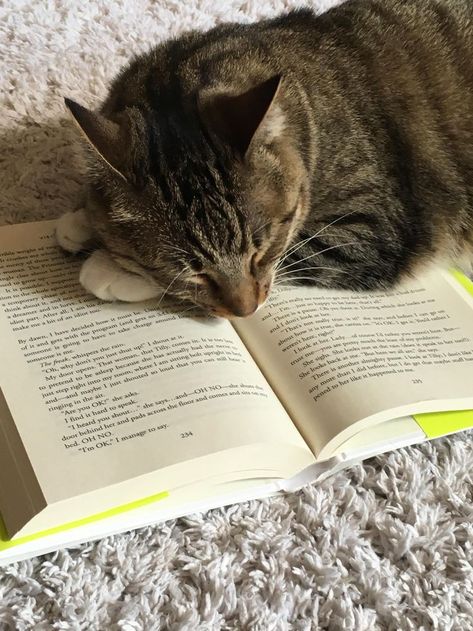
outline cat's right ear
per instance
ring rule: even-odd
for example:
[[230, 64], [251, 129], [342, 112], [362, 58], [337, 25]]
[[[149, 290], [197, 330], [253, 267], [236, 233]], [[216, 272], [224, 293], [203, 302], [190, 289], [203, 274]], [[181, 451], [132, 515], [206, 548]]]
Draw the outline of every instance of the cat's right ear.
[[90, 110], [70, 99], [66, 98], [64, 100], [74, 119], [87, 140], [91, 146], [108, 165], [119, 175], [124, 179], [128, 181], [129, 169], [128, 158], [130, 147], [130, 130], [126, 122], [119, 124], [108, 119], [101, 114]]
[[229, 143], [240, 156], [244, 157], [255, 138], [268, 142], [279, 134], [284, 126], [284, 119], [277, 102], [278, 95], [283, 78], [279, 75], [274, 75], [268, 79], [251, 87], [242, 93], [212, 88], [199, 94], [197, 101], [199, 111], [208, 128], [223, 140]]

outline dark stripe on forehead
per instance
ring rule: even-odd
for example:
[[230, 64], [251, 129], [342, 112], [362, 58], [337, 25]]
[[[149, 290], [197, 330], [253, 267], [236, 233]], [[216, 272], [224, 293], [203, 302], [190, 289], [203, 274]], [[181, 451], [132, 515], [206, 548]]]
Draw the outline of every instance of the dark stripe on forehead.
[[241, 209], [235, 208], [234, 213], [238, 224], [239, 230], [240, 235], [239, 246], [240, 253], [244, 253], [248, 248], [247, 234], [246, 228], [247, 224], [247, 220], [243, 213], [239, 210]]
[[219, 204], [214, 202], [208, 212], [213, 216], [214, 229], [220, 236], [219, 242], [220, 247], [224, 247], [229, 250], [232, 249], [238, 235], [237, 225], [231, 218], [225, 209], [224, 204]]
[[216, 260], [212, 253], [207, 249], [203, 245], [198, 238], [192, 231], [189, 227], [186, 230], [186, 236], [188, 241], [194, 249], [198, 251], [205, 259], [215, 265]]
[[208, 229], [204, 236], [207, 238], [209, 246], [211, 246], [213, 250], [223, 253], [228, 253], [228, 249], [233, 249], [233, 243], [229, 244], [228, 235], [228, 228], [229, 222], [224, 220], [222, 221], [220, 217], [217, 216], [213, 213], [209, 213], [213, 216], [208, 224]]
[[163, 152], [162, 139], [162, 125], [154, 112], [141, 110], [146, 123], [145, 138], [148, 152], [146, 168], [150, 177], [156, 182], [157, 188], [161, 195], [162, 201], [169, 205], [176, 201], [172, 189], [171, 178]]
[[200, 229], [208, 240], [210, 241], [212, 234], [215, 230], [215, 227], [212, 222], [208, 212], [203, 205], [200, 203], [195, 205], [192, 209], [192, 214], [193, 224], [196, 222], [199, 226]]
[[194, 203], [196, 188], [195, 182], [191, 181], [191, 179], [185, 176], [182, 178], [180, 178], [177, 184], [181, 198], [182, 203], [189, 209], [191, 209]]

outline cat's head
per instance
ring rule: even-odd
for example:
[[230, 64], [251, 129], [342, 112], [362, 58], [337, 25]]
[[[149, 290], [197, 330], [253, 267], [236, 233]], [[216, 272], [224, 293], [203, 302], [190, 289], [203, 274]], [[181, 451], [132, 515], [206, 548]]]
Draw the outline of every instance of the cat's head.
[[290, 117], [284, 106], [284, 83], [278, 75], [250, 87], [242, 93], [213, 88], [155, 108], [135, 104], [114, 112], [93, 112], [69, 100], [67, 105], [88, 140], [91, 181], [91, 220], [99, 239], [123, 267], [153, 279], [169, 294], [195, 303], [210, 312], [225, 317], [243, 317], [252, 314], [266, 299], [273, 283], [276, 265], [300, 227], [307, 212], [308, 202], [307, 174], [295, 142], [291, 142]]

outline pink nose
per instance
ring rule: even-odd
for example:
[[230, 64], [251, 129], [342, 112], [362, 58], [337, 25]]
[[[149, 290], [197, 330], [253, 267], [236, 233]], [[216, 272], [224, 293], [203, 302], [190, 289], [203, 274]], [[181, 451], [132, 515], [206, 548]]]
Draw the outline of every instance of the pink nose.
[[248, 317], [254, 313], [267, 296], [268, 292], [269, 283], [261, 283], [252, 278], [235, 282], [229, 281], [220, 284], [220, 289], [219, 304], [215, 306], [215, 311], [218, 315], [229, 318], [234, 317]]
[[227, 287], [225, 292], [223, 292], [221, 306], [232, 315], [238, 317], [246, 317], [254, 313], [258, 307], [258, 295], [256, 283], [247, 282], [243, 282], [233, 287]]

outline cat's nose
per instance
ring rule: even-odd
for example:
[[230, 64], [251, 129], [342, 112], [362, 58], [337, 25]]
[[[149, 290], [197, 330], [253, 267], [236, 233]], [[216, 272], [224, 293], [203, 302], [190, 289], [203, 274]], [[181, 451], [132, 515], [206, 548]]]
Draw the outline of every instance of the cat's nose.
[[259, 285], [256, 281], [244, 279], [244, 281], [231, 283], [231, 282], [226, 283], [222, 288], [221, 303], [216, 309], [217, 314], [227, 317], [247, 317], [253, 314], [257, 309], [259, 305], [260, 292]]

